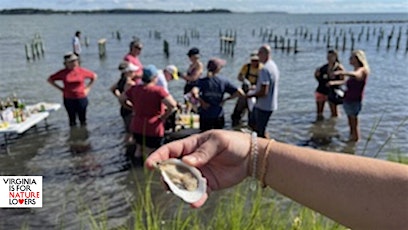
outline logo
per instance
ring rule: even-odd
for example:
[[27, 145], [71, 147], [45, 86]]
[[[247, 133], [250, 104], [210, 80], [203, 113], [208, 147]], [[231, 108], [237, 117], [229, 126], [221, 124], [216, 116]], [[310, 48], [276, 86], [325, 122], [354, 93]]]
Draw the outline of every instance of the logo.
[[35, 208], [42, 207], [42, 176], [0, 176], [0, 207], [15, 208], [28, 208], [33, 207]]

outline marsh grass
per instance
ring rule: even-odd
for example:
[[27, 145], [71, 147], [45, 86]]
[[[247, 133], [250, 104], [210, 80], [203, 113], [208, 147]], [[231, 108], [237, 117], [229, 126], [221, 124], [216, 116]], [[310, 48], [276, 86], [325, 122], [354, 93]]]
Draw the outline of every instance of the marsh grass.
[[[91, 209], [84, 207], [81, 211], [83, 217], [84, 229], [104, 230], [108, 229], [123, 230], [127, 229], [144, 230], [204, 230], [213, 230], [226, 229], [230, 230], [253, 229], [290, 229], [295, 230], [308, 229], [306, 230], [346, 229], [346, 228], [323, 216], [288, 199], [268, 188], [263, 189], [259, 186], [253, 191], [249, 189], [249, 182], [245, 181], [236, 187], [220, 192], [213, 192], [211, 195], [212, 204], [206, 205], [202, 208], [198, 209], [192, 209], [180, 199], [176, 198], [173, 194], [167, 194], [165, 202], [161, 202], [160, 199], [152, 196], [152, 190], [161, 189], [165, 188], [158, 182], [159, 178], [158, 173], [143, 172], [147, 178], [144, 184], [136, 182], [136, 193], [140, 195], [128, 201], [132, 207], [129, 221], [120, 226], [110, 227], [109, 220], [109, 216], [103, 211], [92, 213]], [[98, 209], [103, 210], [105, 208], [102, 204]]]

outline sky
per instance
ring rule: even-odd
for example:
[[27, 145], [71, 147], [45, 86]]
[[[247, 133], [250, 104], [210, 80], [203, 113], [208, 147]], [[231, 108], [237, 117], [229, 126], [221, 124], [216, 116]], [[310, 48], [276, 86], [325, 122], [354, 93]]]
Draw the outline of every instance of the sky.
[[25, 8], [55, 9], [62, 10], [87, 10], [110, 9], [124, 8], [125, 9], [143, 9], [178, 10], [208, 9], [217, 8], [228, 9], [237, 12], [277, 11], [282, 11], [290, 13], [371, 13], [379, 12], [396, 13], [408, 13], [408, 0], [278, 0], [203, 0], [110, 0], [0, 0], [0, 9]]

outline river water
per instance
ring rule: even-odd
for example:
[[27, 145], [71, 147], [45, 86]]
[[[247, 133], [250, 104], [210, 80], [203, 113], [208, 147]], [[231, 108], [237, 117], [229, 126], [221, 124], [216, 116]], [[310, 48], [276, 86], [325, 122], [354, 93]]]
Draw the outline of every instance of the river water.
[[[122, 142], [123, 132], [122, 122], [119, 113], [119, 104], [108, 89], [119, 77], [118, 64], [127, 51], [130, 40], [136, 35], [145, 43], [140, 60], [145, 64], [154, 64], [161, 68], [169, 64], [176, 64], [182, 72], [186, 70], [189, 63], [185, 54], [193, 45], [200, 48], [204, 62], [215, 55], [224, 58], [229, 62], [221, 72], [237, 84], [236, 76], [240, 68], [248, 59], [249, 53], [267, 41], [258, 35], [267, 29], [277, 35], [291, 38], [292, 46], [296, 38], [300, 52], [296, 53], [274, 49], [272, 54], [281, 72], [279, 99], [279, 110], [273, 114], [267, 128], [274, 139], [292, 144], [327, 150], [387, 159], [396, 155], [408, 157], [408, 102], [406, 94], [408, 89], [407, 23], [325, 24], [326, 21], [374, 21], [407, 20], [408, 14], [255, 14], [190, 14], [178, 15], [155, 14], [151, 15], [38, 15], [0, 16], [0, 54], [1, 60], [0, 97], [5, 98], [15, 93], [29, 104], [41, 101], [61, 103], [62, 99], [59, 92], [46, 83], [47, 76], [62, 68], [62, 55], [71, 49], [71, 39], [76, 30], [82, 30], [82, 43], [86, 36], [90, 46], [83, 45], [82, 65], [96, 72], [99, 77], [89, 97], [88, 124], [87, 128], [70, 130], [64, 108], [52, 113], [47, 121], [47, 127], [42, 124], [11, 140], [10, 154], [1, 149], [0, 158], [0, 175], [43, 175], [43, 209], [0, 209], [0, 229], [16, 229], [26, 222], [32, 229], [53, 229], [61, 226], [62, 219], [66, 228], [78, 229], [82, 217], [78, 213], [84, 203], [91, 207], [106, 203], [110, 226], [118, 226], [129, 218], [130, 203], [126, 200], [139, 195], [134, 188], [134, 173], [141, 175], [142, 169], [131, 169], [125, 146]], [[324, 64], [327, 50], [322, 34], [327, 32], [329, 27], [332, 35], [335, 30], [355, 34], [356, 40], [354, 48], [365, 49], [372, 72], [366, 88], [363, 109], [360, 116], [362, 140], [354, 145], [344, 141], [348, 138], [348, 128], [346, 116], [340, 107], [341, 115], [336, 121], [329, 119], [328, 107], [325, 113], [327, 120], [314, 124], [315, 114], [314, 90], [316, 85], [313, 75], [315, 68]], [[237, 41], [233, 57], [219, 52], [219, 34], [228, 30], [236, 31]], [[39, 34], [43, 41], [45, 53], [40, 59], [26, 61], [24, 45], [30, 43], [35, 34]], [[176, 99], [181, 100], [184, 81], [170, 82], [170, 91]], [[340, 47], [340, 58], [347, 70], [351, 69], [348, 61], [351, 43], [348, 39], [344, 52]], [[200, 38], [190, 38], [189, 45], [177, 44], [177, 36], [190, 35], [191, 31], [198, 32]], [[98, 55], [97, 40], [106, 38], [107, 56], [101, 59]], [[170, 58], [163, 56], [163, 38], [170, 43]], [[227, 122], [229, 127], [229, 116], [234, 105], [232, 100], [226, 104]], [[314, 35], [311, 39], [294, 34], [301, 29]], [[394, 35], [387, 50], [387, 37], [393, 29]], [[400, 49], [396, 49], [397, 35], [401, 28]], [[377, 47], [379, 32], [384, 31], [384, 38]], [[357, 35], [363, 30], [364, 35], [357, 42]], [[161, 39], [154, 38], [154, 31], [160, 34]], [[317, 42], [318, 29], [322, 35]], [[116, 32], [120, 32], [120, 41], [116, 36]], [[155, 192], [160, 197], [162, 189]], [[332, 38], [332, 47], [336, 41]]]

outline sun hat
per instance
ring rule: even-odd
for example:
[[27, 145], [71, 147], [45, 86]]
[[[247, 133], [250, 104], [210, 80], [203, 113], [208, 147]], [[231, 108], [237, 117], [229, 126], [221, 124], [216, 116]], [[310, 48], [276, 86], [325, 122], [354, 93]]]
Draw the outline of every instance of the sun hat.
[[259, 61], [258, 51], [253, 51], [250, 55], [250, 60], [253, 61], [251, 60], [258, 61]]
[[127, 67], [122, 71], [124, 73], [129, 72], [133, 72], [139, 70], [139, 67], [131, 63], [128, 63]]
[[148, 83], [152, 81], [157, 75], [158, 74], [158, 70], [155, 65], [150, 64], [143, 68], [143, 72], [142, 81], [146, 83]]
[[198, 48], [194, 47], [190, 49], [187, 54], [189, 56], [198, 55], [200, 53]]
[[179, 75], [177, 67], [174, 65], [169, 65], [167, 66], [166, 66], [165, 70], [170, 73], [172, 77], [174, 80], [178, 80], [179, 78], [179, 76], [177, 75]]
[[78, 56], [71, 52], [70, 53], [66, 53], [63, 58], [64, 58], [64, 63], [71, 62], [77, 60], [78, 60]]
[[119, 71], [120, 69], [121, 73], [132, 72], [136, 71], [140, 68], [139, 67], [131, 63], [124, 61], [119, 64], [118, 69]]
[[207, 70], [213, 72], [217, 70], [217, 69], [221, 69], [226, 64], [226, 60], [225, 60], [218, 58], [212, 58], [208, 61], [207, 66]]

